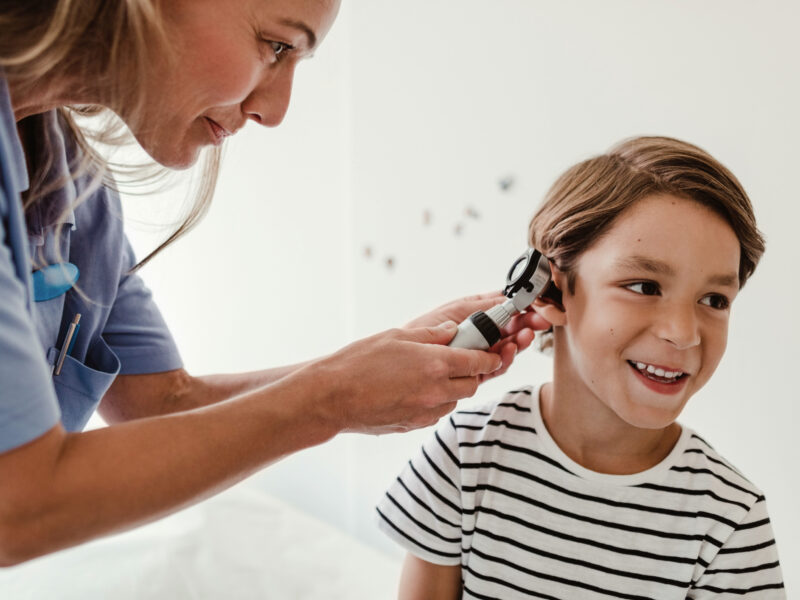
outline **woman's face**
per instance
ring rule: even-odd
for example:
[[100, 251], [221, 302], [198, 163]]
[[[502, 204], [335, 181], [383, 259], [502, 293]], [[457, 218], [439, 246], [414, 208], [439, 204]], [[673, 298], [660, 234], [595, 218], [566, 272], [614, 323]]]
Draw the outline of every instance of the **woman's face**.
[[166, 34], [176, 53], [175, 61], [164, 61], [154, 66], [145, 83], [148, 101], [141, 122], [129, 123], [138, 142], [160, 164], [175, 168], [187, 167], [194, 163], [202, 147], [218, 144], [241, 128], [249, 118], [264, 126], [277, 126], [286, 114], [290, 98], [294, 71], [299, 61], [312, 55], [331, 27], [339, 8], [339, 0], [239, 0], [232, 2], [221, 0], [174, 0], [164, 3]]

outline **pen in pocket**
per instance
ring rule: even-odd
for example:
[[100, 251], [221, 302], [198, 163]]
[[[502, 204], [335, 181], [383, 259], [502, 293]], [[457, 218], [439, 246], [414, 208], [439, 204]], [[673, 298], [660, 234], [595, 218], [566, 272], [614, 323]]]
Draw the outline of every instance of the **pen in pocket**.
[[59, 376], [66, 356], [72, 351], [76, 337], [75, 337], [80, 326], [79, 324], [81, 316], [81, 313], [77, 313], [69, 326], [56, 363], [54, 375]]

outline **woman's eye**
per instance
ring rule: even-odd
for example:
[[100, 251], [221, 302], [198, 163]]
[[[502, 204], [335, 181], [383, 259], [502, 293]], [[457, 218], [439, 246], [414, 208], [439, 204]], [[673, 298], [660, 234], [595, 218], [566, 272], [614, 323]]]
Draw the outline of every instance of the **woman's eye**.
[[286, 43], [272, 40], [262, 35], [258, 35], [259, 41], [265, 45], [261, 48], [268, 47], [271, 53], [268, 57], [266, 51], [264, 54], [264, 58], [269, 60], [270, 62], [274, 61], [278, 61], [285, 57], [294, 47]]
[[293, 47], [288, 44], [281, 42], [273, 41], [269, 41], [270, 45], [276, 58], [280, 59], [285, 53], [289, 51]]
[[730, 305], [730, 301], [725, 296], [718, 294], [712, 294], [702, 298], [700, 302], [715, 309], [722, 310], [727, 309]]
[[660, 291], [658, 284], [654, 282], [648, 281], [642, 282], [637, 282], [625, 285], [624, 287], [638, 294], [645, 295], [657, 295]]

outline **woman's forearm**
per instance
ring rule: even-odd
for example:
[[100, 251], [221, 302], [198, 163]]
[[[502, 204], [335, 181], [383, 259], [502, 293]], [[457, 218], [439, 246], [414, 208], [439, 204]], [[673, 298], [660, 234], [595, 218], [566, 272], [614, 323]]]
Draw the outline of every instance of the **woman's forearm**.
[[218, 492], [289, 453], [324, 442], [338, 432], [321, 408], [328, 400], [328, 384], [305, 377], [281, 380], [273, 386], [198, 410], [141, 420], [79, 434], [66, 434], [60, 426], [34, 442], [11, 453], [0, 456], [0, 480], [4, 489], [0, 503], [0, 542], [3, 565], [15, 563], [151, 521]]
[[183, 370], [139, 375], [123, 375], [118, 377], [103, 399], [99, 409], [101, 415], [107, 423], [114, 424], [136, 419], [176, 413], [211, 405], [266, 387], [306, 366], [308, 362], [294, 365], [251, 372], [231, 374], [219, 374], [193, 377]]
[[[205, 405], [217, 402], [270, 385], [308, 365], [311, 361], [258, 371], [229, 374], [216, 374], [200, 376], [195, 378], [203, 392], [209, 401]], [[188, 403], [193, 402], [189, 399]]]

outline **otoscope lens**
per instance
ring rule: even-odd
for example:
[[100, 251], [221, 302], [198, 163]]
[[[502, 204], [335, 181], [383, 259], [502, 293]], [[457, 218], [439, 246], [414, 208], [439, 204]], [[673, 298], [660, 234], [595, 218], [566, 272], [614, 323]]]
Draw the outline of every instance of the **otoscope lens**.
[[512, 266], [509, 272], [507, 279], [508, 283], [512, 283], [521, 277], [526, 270], [529, 257], [528, 255], [523, 255], [517, 259], [517, 260]]

